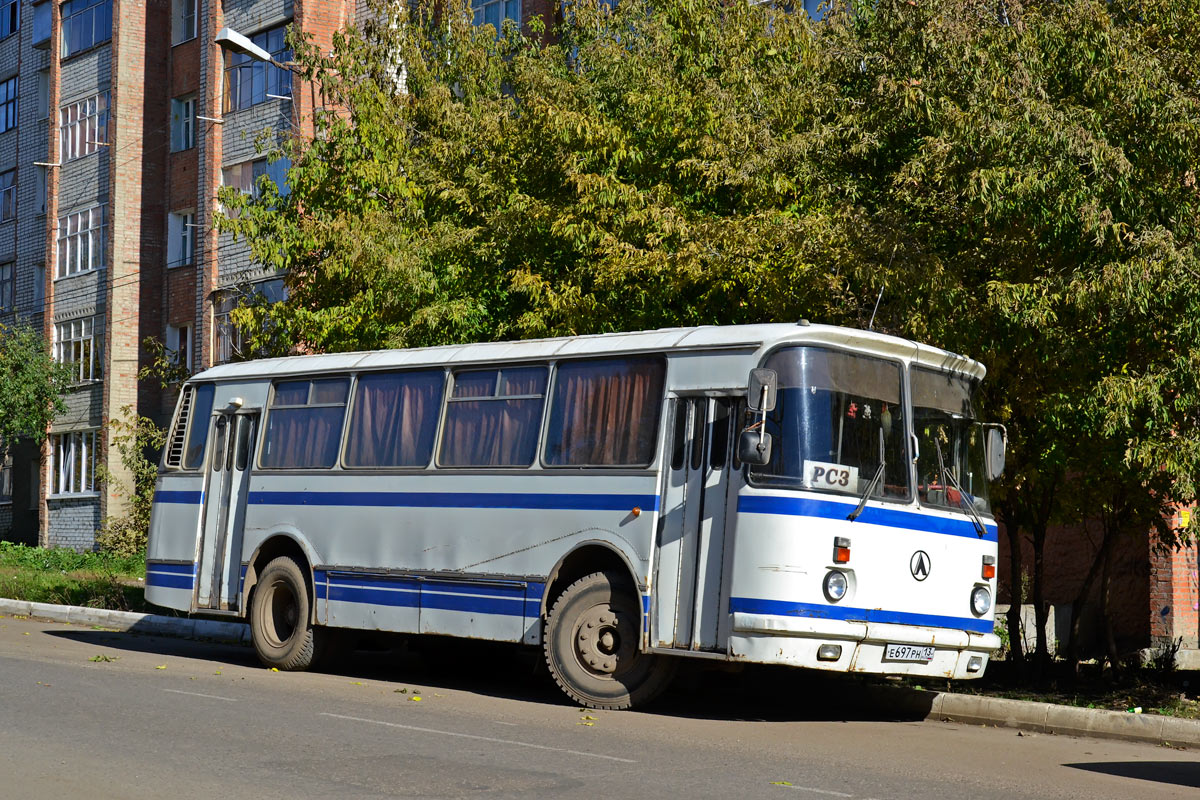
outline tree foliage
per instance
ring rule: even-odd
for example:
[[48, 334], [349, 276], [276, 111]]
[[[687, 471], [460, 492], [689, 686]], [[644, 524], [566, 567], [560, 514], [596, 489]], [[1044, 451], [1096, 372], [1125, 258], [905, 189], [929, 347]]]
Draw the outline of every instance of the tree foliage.
[[567, 3], [555, 34], [472, 26], [467, 4], [441, 3], [407, 12], [403, 2], [377, 4], [375, 22], [336, 38], [332, 57], [297, 39], [295, 57], [330, 109], [314, 118], [315, 136], [278, 146], [293, 162], [286, 197], [264, 181], [255, 200], [224, 190], [223, 201], [239, 213], [222, 224], [249, 241], [256, 259], [287, 274], [288, 301], [236, 312], [257, 345], [340, 350], [605, 331], [671, 325], [809, 319], [878, 328], [970, 354], [989, 364], [985, 409], [1010, 427], [1011, 457], [998, 508], [1010, 531], [1034, 540], [1033, 599], [1044, 614], [1043, 546], [1053, 524], [1102, 517], [1113, 536], [1154, 527], [1164, 545], [1175, 541], [1163, 512], [1196, 499], [1200, 460], [1200, 260], [1198, 252], [1200, 137], [1200, 0], [879, 0], [830, 3], [822, 23], [762, 5], [711, 0], [623, 0], [618, 5]]
[[70, 383], [70, 372], [51, 358], [45, 340], [28, 325], [20, 324], [9, 326], [0, 323], [0, 448], [19, 439], [29, 439], [36, 443], [44, 441], [50, 424], [55, 414], [66, 410], [61, 395]]

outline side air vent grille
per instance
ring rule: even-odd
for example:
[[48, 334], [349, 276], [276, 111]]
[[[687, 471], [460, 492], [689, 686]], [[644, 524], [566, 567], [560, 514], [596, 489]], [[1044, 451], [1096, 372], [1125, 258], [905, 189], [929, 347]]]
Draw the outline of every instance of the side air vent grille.
[[191, 412], [191, 408], [195, 390], [191, 386], [184, 390], [167, 451], [166, 467], [181, 468], [185, 446], [187, 425]]

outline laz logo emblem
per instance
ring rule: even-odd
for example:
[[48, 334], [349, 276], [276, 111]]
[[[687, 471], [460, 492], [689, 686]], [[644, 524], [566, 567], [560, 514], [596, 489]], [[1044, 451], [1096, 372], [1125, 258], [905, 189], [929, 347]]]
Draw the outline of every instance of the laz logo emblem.
[[806, 482], [810, 488], [854, 492], [858, 492], [858, 468], [835, 463], [821, 462], [809, 460], [804, 460], [804, 473]]

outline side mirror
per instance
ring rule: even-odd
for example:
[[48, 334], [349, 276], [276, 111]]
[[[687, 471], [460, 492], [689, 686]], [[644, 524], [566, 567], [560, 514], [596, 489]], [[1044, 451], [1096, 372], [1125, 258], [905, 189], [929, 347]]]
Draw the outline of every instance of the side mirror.
[[985, 427], [985, 455], [987, 476], [988, 480], [995, 480], [1003, 474], [1005, 462], [1007, 433], [1004, 425], [990, 424]]
[[751, 369], [748, 381], [747, 404], [750, 410], [756, 412], [768, 412], [774, 409], [776, 404], [777, 388], [777, 374], [774, 370], [763, 368]]
[[753, 465], [765, 465], [770, 461], [772, 446], [772, 436], [768, 433], [752, 430], [748, 430], [741, 433], [738, 446], [738, 458], [743, 463]]

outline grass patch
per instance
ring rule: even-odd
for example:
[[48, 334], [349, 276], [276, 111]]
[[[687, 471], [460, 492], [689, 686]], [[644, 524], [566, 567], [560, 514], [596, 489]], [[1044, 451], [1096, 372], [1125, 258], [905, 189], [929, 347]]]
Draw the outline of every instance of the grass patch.
[[114, 575], [129, 578], [145, 578], [145, 556], [120, 556], [99, 552], [78, 552], [69, 549], [32, 547], [8, 542], [0, 542], [0, 567], [12, 567], [35, 572], [88, 572]]
[[0, 597], [25, 601], [139, 612], [152, 611], [144, 599], [144, 586], [133, 579], [120, 577], [111, 573], [99, 573], [88, 571], [56, 572], [32, 570], [27, 568], [0, 566]]
[[107, 553], [87, 552], [81, 553], [67, 549], [32, 547], [0, 541], [0, 597], [25, 601], [139, 612], [151, 611], [144, 598], [145, 556], [119, 557]]

